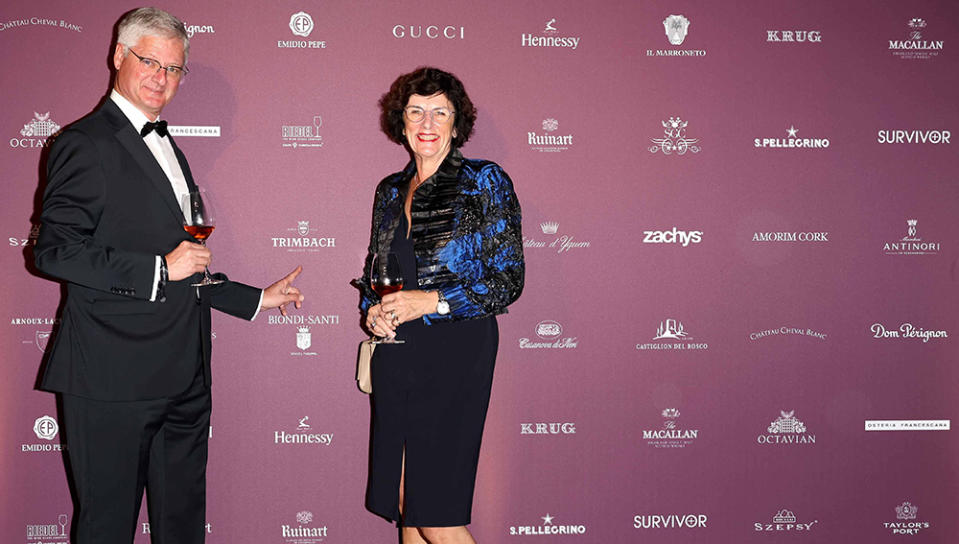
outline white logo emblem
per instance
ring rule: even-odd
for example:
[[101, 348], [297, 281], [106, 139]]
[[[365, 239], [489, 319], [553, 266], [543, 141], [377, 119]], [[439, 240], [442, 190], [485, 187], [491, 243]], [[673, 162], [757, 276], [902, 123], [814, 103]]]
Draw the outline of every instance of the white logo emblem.
[[559, 223], [554, 221], [546, 221], [541, 223], [541, 229], [544, 234], [552, 235], [558, 233]]
[[552, 132], [558, 129], [559, 124], [557, 120], [553, 118], [549, 118], [542, 121], [542, 126], [543, 130], [548, 132]]
[[298, 221], [297, 233], [301, 236], [306, 236], [310, 233], [309, 221]]
[[298, 327], [297, 331], [296, 340], [296, 344], [299, 349], [304, 350], [308, 349], [311, 345], [311, 333], [309, 327]]
[[786, 412], [781, 410], [781, 416], [771, 423], [767, 431], [773, 434], [790, 434], [788, 433], [798, 434], [805, 433], [807, 429], [803, 423], [794, 417], [794, 411]]
[[550, 340], [562, 334], [562, 327], [558, 322], [552, 321], [541, 321], [536, 328], [536, 335], [545, 340]]
[[53, 332], [49, 331], [36, 331], [35, 336], [35, 344], [41, 352], [45, 352], [50, 338]]
[[50, 119], [50, 112], [42, 114], [34, 112], [35, 118], [26, 124], [20, 132], [23, 137], [45, 138], [55, 134], [61, 128], [60, 125]]
[[893, 242], [886, 242], [884, 245], [884, 253], [888, 255], [935, 255], [939, 253], [941, 246], [939, 242], [923, 242], [918, 235], [917, 227], [918, 219], [906, 219], [907, 231], [905, 236], [898, 240]]
[[661, 322], [657, 330], [656, 336], [652, 340], [656, 340], [664, 338], [679, 339], [687, 336], [682, 323], [674, 319], [666, 319], [665, 321]]
[[904, 241], [918, 241], [921, 239], [917, 237], [917, 219], [907, 219], [907, 235], [901, 239]]
[[555, 32], [558, 30], [553, 26], [557, 19], [553, 18], [547, 22], [544, 29], [544, 33], [547, 32]]
[[754, 528], [756, 531], [777, 532], [783, 531], [794, 532], [801, 532], [811, 530], [813, 525], [819, 522], [816, 520], [806, 523], [797, 521], [797, 517], [793, 511], [783, 508], [778, 511], [772, 518], [772, 523], [754, 523]]
[[918, 507], [914, 506], [910, 502], [906, 501], [900, 505], [895, 508], [897, 515], [897, 519], [905, 520], [916, 519], [918, 510]]
[[301, 511], [296, 514], [296, 520], [299, 524], [303, 525], [304, 524], [308, 524], [312, 522], [314, 517], [312, 512], [306, 511]]
[[289, 27], [294, 35], [304, 37], [308, 37], [311, 33], [314, 27], [314, 23], [311, 16], [307, 13], [302, 11], [294, 14], [290, 17]]
[[700, 147], [696, 145], [700, 140], [697, 138], [686, 138], [686, 128], [689, 121], [684, 121], [678, 117], [671, 117], [667, 120], [661, 122], [664, 129], [664, 138], [650, 138], [655, 145], [648, 148], [651, 153], [656, 153], [661, 150], [664, 155], [669, 155], [675, 153], [678, 155], [685, 155], [689, 150], [693, 153], [697, 153], [701, 151]]
[[38, 438], [46, 440], [53, 440], [57, 435], [59, 428], [57, 422], [53, 417], [46, 415], [36, 419], [34, 425], [33, 430]]
[[312, 512], [304, 510], [297, 513], [295, 517], [297, 523], [296, 527], [286, 524], [281, 525], [282, 535], [287, 543], [292, 544], [317, 544], [325, 541], [328, 536], [328, 530], [326, 526], [320, 527], [308, 527], [314, 520], [314, 516]]
[[681, 45], [687, 36], [688, 28], [691, 21], [682, 15], [669, 15], [663, 22], [665, 33], [671, 45]]

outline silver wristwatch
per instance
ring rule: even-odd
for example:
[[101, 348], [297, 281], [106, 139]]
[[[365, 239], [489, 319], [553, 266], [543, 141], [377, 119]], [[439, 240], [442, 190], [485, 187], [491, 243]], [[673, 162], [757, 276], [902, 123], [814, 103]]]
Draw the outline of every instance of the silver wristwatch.
[[448, 302], [442, 292], [438, 290], [435, 290], [438, 296], [438, 300], [436, 308], [436, 313], [440, 315], [446, 315], [450, 313], [450, 307]]

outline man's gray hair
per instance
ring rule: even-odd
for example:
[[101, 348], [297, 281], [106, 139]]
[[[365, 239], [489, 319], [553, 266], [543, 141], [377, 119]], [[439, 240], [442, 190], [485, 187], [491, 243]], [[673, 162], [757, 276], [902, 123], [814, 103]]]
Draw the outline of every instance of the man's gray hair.
[[184, 23], [176, 17], [169, 13], [154, 7], [142, 7], [126, 13], [118, 24], [118, 43], [124, 46], [127, 51], [138, 44], [144, 36], [157, 36], [165, 38], [177, 38], [182, 39], [184, 48], [184, 64], [189, 53], [189, 40]]

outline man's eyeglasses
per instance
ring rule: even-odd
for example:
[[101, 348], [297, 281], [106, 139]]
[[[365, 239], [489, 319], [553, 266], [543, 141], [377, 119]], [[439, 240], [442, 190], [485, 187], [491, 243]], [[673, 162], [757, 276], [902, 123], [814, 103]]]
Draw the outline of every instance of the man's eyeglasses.
[[167, 77], [174, 79], [179, 79], [184, 75], [190, 71], [187, 68], [176, 65], [163, 66], [158, 60], [152, 58], [140, 56], [133, 50], [128, 48], [128, 51], [139, 59], [139, 64], [142, 70], [152, 74], [156, 74], [165, 69]]

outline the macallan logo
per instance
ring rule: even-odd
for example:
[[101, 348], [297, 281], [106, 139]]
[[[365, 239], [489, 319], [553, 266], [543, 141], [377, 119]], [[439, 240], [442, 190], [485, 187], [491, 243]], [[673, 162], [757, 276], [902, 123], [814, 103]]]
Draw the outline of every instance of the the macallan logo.
[[795, 417], [795, 411], [781, 411], [780, 416], [767, 427], [767, 434], [757, 436], [758, 444], [778, 444], [807, 445], [816, 443], [816, 436], [812, 434], [807, 434], [807, 429], [804, 423]]
[[[675, 46], [681, 46], [684, 42], [688, 34], [691, 21], [683, 15], [669, 15], [662, 21], [666, 37], [670, 45]], [[672, 49], [658, 50], [648, 49], [646, 52], [647, 56], [666, 57], [685, 57], [694, 56], [699, 57], [707, 55], [705, 50], [683, 49]]]
[[294, 234], [297, 236], [280, 236], [271, 238], [273, 248], [283, 248], [292, 253], [316, 253], [326, 249], [335, 247], [335, 237], [328, 237], [310, 236], [317, 233], [319, 229], [315, 227], [310, 227], [310, 220], [298, 220], [296, 226], [286, 229], [290, 234]]
[[675, 227], [668, 231], [658, 230], [647, 230], [643, 231], [644, 237], [642, 243], [649, 244], [678, 244], [685, 248], [691, 244], [699, 244], [702, 240], [703, 231], [697, 230], [688, 231], [679, 229]]
[[20, 131], [21, 138], [12, 138], [9, 142], [10, 147], [15, 148], [28, 148], [49, 147], [62, 127], [52, 119], [49, 112], [41, 113], [34, 112], [34, 118], [27, 122]]
[[930, 528], [931, 523], [918, 520], [918, 507], [909, 501], [906, 501], [895, 507], [896, 517], [896, 521], [892, 522], [885, 522], [883, 527], [890, 530], [891, 534], [906, 535], [917, 535], [922, 531]]
[[664, 130], [664, 136], [660, 138], [649, 138], [654, 145], [648, 148], [649, 152], [654, 154], [660, 152], [665, 155], [670, 155], [674, 154], [678, 156], [684, 155], [688, 152], [697, 153], [701, 151], [698, 138], [688, 138], [686, 132], [686, 128], [688, 125], [688, 121], [684, 121], [679, 117], [671, 117], [667, 120], [662, 121], [662, 125]]
[[328, 534], [328, 526], [316, 527], [310, 527], [314, 520], [314, 516], [312, 512], [305, 510], [297, 513], [295, 517], [296, 525], [282, 524], [281, 526], [282, 536], [288, 544], [316, 544], [324, 541]]
[[536, 335], [541, 341], [532, 340], [529, 338], [519, 338], [519, 347], [522, 349], [571, 349], [576, 348], [578, 344], [576, 337], [563, 337], [563, 329], [560, 323], [550, 320], [539, 322], [534, 330]]
[[[576, 239], [573, 235], [567, 234], [562, 234], [549, 241], [531, 237], [523, 237], [524, 248], [529, 249], [537, 249], [546, 248], [553, 249], [558, 253], [566, 253], [577, 249], [590, 248], [590, 242]], [[540, 224], [540, 229], [544, 235], [555, 235], [558, 233], [560, 224], [554, 221], [545, 221]]]
[[906, 219], [907, 227], [906, 235], [898, 240], [884, 243], [884, 253], [887, 255], [937, 255], [942, 247], [940, 243], [922, 239], [918, 234], [918, 219]]
[[[300, 11], [291, 15], [288, 25], [290, 31], [295, 37], [306, 38], [312, 34], [315, 26], [312, 16], [308, 12]], [[292, 39], [294, 40], [277, 40], [277, 47], [283, 49], [327, 49], [327, 42], [322, 40]]]
[[798, 130], [792, 125], [786, 130], [787, 138], [754, 138], [754, 147], [758, 148], [775, 149], [824, 149], [830, 147], [830, 140], [827, 138], [798, 138]]
[[542, 121], [541, 126], [543, 133], [538, 134], [534, 131], [527, 131], [527, 143], [530, 149], [542, 152], [561, 152], [569, 150], [573, 144], [573, 134], [553, 134], [558, 130], [560, 125], [559, 121], [554, 118], [547, 118]]
[[708, 344], [696, 339], [688, 333], [684, 324], [676, 318], [667, 318], [660, 322], [655, 334], [652, 338], [653, 342], [636, 344], [636, 349], [641, 350], [708, 350]]
[[554, 517], [548, 513], [544, 516], [540, 518], [544, 521], [541, 525], [519, 526], [509, 526], [509, 533], [511, 536], [550, 535], [585, 535], [587, 531], [586, 525], [580, 524], [553, 524]]
[[308, 422], [310, 416], [305, 416], [298, 420], [298, 424], [294, 432], [274, 431], [274, 444], [287, 445], [318, 445], [331, 446], [334, 433], [314, 433], [312, 426]]
[[557, 36], [558, 32], [555, 26], [557, 20], [553, 18], [546, 23], [541, 36], [537, 36], [530, 33], [525, 33], [521, 35], [521, 47], [535, 47], [560, 48], [572, 50], [576, 50], [581, 40], [581, 37], [567, 36]]
[[651, 429], [643, 430], [643, 439], [647, 441], [647, 445], [656, 448], [684, 448], [694, 442], [698, 437], [699, 429], [686, 429], [678, 425], [678, 419], [680, 415], [680, 411], [675, 408], [667, 408], [662, 411], [663, 422], [661, 429]]
[[945, 330], [927, 330], [921, 327], [917, 327], [911, 323], [902, 323], [897, 329], [893, 328], [887, 328], [883, 323], [875, 323], [871, 325], [870, 329], [874, 339], [920, 340], [924, 343], [928, 343], [932, 339], [948, 338], [948, 332]]
[[784, 43], [821, 43], [822, 39], [821, 31], [816, 30], [767, 30], [767, 42]]
[[927, 22], [921, 18], [913, 18], [908, 21], [907, 25], [908, 29], [906, 39], [890, 40], [888, 49], [892, 52], [894, 56], [904, 59], [929, 59], [938, 56], [939, 52], [943, 50], [944, 44], [943, 40], [929, 40], [923, 39], [922, 33], [927, 26]]
[[811, 530], [818, 522], [818, 520], [806, 521], [800, 521], [793, 511], [783, 508], [778, 511], [772, 518], [772, 523], [764, 522], [760, 522], [754, 523], [754, 530], [760, 532], [803, 532]]

